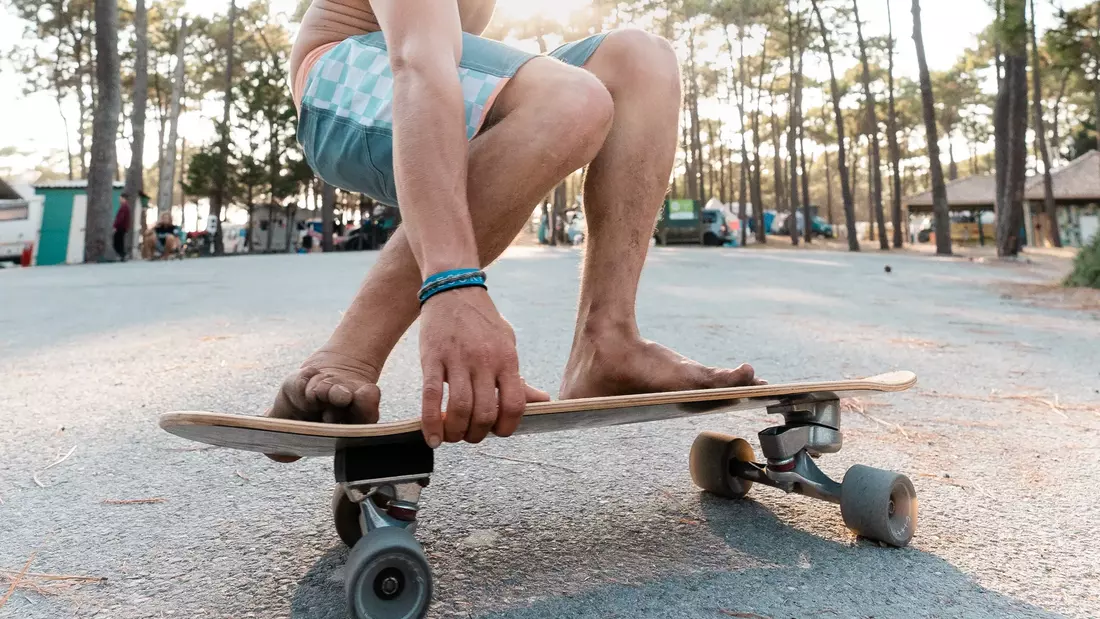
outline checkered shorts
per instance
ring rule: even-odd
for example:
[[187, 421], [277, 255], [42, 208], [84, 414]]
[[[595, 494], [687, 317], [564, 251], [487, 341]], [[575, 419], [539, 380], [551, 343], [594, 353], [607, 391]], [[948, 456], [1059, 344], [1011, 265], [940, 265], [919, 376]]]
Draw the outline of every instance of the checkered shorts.
[[[311, 68], [302, 97], [298, 131], [298, 138], [310, 167], [325, 181], [340, 188], [365, 194], [385, 204], [398, 206], [393, 171], [393, 76], [383, 35], [376, 32], [348, 38], [325, 53]], [[493, 41], [464, 33], [462, 58], [458, 69], [465, 105], [467, 139], [474, 139], [497, 95], [522, 65], [535, 56]], [[560, 47], [549, 55], [576, 66], [583, 65], [603, 40], [603, 34]]]

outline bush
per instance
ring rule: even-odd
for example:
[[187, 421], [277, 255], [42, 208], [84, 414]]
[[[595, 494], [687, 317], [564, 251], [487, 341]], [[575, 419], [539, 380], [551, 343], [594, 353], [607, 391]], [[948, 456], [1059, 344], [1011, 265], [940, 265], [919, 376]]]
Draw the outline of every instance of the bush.
[[1100, 234], [1096, 234], [1090, 244], [1082, 248], [1076, 258], [1072, 272], [1065, 281], [1065, 286], [1080, 287], [1088, 287], [1100, 289]]

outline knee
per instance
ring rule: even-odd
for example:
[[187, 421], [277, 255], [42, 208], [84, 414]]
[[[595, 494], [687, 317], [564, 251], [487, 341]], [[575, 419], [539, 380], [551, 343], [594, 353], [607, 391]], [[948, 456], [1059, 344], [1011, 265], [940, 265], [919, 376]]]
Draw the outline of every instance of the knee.
[[580, 142], [602, 144], [610, 129], [614, 114], [614, 104], [610, 93], [601, 81], [589, 72], [582, 70], [572, 70], [562, 77], [562, 82], [554, 91], [555, 106], [558, 116], [563, 122], [563, 134], [576, 136]]
[[654, 96], [664, 93], [673, 94], [679, 99], [681, 84], [679, 63], [671, 44], [663, 38], [637, 29], [622, 29], [609, 33], [600, 48], [601, 60], [611, 65], [610, 70], [605, 72], [608, 76], [608, 88], [612, 90], [627, 88], [643, 88]]

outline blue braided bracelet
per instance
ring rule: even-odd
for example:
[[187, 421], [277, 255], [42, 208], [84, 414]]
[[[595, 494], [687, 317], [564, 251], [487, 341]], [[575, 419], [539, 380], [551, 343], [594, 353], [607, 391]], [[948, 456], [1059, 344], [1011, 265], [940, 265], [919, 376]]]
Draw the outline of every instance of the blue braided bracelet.
[[460, 288], [477, 286], [487, 289], [486, 285], [487, 275], [479, 269], [457, 269], [438, 273], [427, 278], [419, 291], [418, 296], [421, 306], [433, 296], [446, 291]]

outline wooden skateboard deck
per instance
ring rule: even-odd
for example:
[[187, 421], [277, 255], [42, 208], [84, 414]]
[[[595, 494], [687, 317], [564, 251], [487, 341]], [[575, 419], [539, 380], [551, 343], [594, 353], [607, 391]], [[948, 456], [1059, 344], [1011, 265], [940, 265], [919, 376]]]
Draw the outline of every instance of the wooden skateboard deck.
[[[743, 410], [762, 409], [781, 404], [847, 397], [866, 392], [895, 392], [907, 390], [917, 382], [916, 374], [906, 371], [898, 371], [863, 379], [779, 384], [567, 400], [528, 404], [517, 434], [531, 434], [613, 426]], [[172, 434], [205, 444], [275, 455], [298, 456], [331, 456], [338, 450], [348, 447], [387, 444], [413, 439], [422, 432], [420, 419], [365, 425], [345, 425], [277, 419], [266, 417], [207, 412], [168, 412], [160, 417], [159, 426]]]

